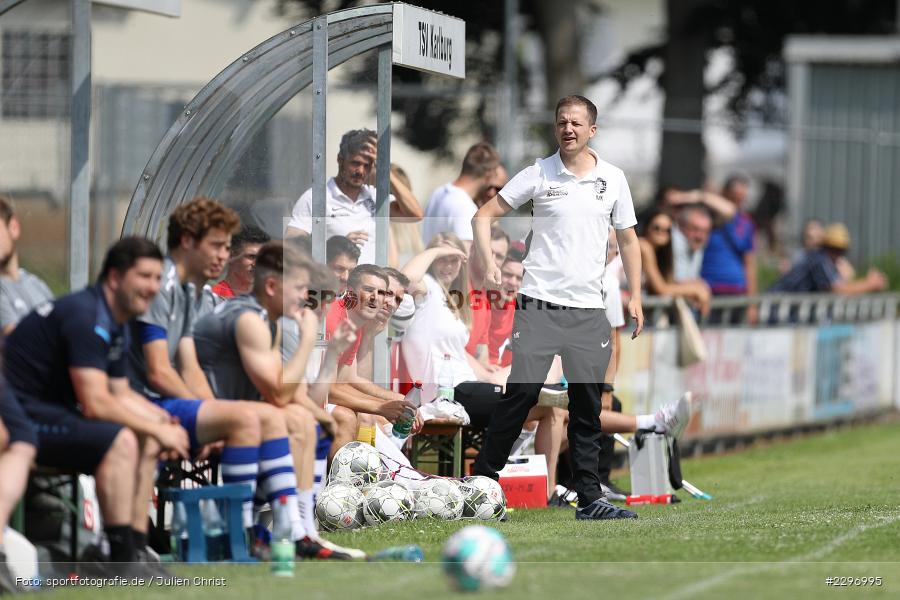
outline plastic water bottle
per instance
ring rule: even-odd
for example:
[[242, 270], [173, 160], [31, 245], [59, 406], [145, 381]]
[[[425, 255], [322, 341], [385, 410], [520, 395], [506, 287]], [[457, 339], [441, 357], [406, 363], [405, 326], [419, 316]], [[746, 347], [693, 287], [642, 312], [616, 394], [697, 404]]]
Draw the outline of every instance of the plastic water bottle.
[[451, 357], [449, 353], [445, 353], [443, 359], [442, 364], [439, 371], [437, 380], [438, 388], [437, 398], [444, 398], [453, 402], [455, 393], [453, 381], [453, 370], [451, 361]]
[[178, 502], [174, 503], [170, 534], [171, 551], [174, 559], [182, 561], [187, 557], [188, 542], [187, 512], [183, 502]]
[[[405, 439], [409, 434], [415, 421], [415, 413], [407, 418], [402, 417], [393, 424], [392, 432], [395, 437], [401, 439]], [[421, 397], [422, 381], [415, 381], [413, 386], [406, 395], [404, 399], [414, 405], [418, 409], [421, 405]]]
[[203, 520], [203, 528], [207, 546], [207, 558], [211, 561], [217, 561], [229, 558], [228, 551], [227, 526], [218, 509], [216, 501], [212, 499], [200, 500], [201, 515]]
[[417, 545], [407, 545], [403, 546], [395, 546], [379, 551], [369, 558], [370, 561], [393, 561], [414, 562], [418, 563], [424, 561], [424, 554], [422, 548]]
[[281, 496], [278, 500], [280, 506], [278, 511], [274, 510], [273, 535], [271, 547], [271, 566], [272, 574], [277, 577], [294, 577], [294, 560], [295, 546], [292, 540], [292, 531], [289, 514], [286, 506], [287, 496]]

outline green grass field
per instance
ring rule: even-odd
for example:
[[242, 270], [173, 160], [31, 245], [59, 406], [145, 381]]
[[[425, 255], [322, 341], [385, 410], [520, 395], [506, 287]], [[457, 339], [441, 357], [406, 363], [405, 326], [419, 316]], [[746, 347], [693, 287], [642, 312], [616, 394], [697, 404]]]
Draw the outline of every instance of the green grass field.
[[[900, 421], [850, 429], [756, 447], [736, 454], [683, 461], [684, 476], [715, 497], [711, 502], [689, 499], [675, 506], [639, 507], [640, 520], [616, 522], [576, 522], [572, 511], [564, 509], [514, 511], [508, 523], [495, 525], [507, 536], [518, 562], [518, 572], [510, 588], [478, 596], [504, 598], [729, 598], [900, 598]], [[58, 598], [167, 598], [174, 594], [200, 598], [378, 598], [431, 600], [458, 596], [446, 583], [439, 563], [440, 549], [450, 533], [468, 524], [418, 521], [331, 536], [335, 542], [370, 551], [396, 544], [418, 543], [426, 550], [426, 564], [359, 563], [298, 563], [294, 580], [272, 579], [266, 565], [240, 566], [174, 567], [179, 577], [224, 577], [226, 587], [169, 587], [67, 590], [53, 594]], [[826, 577], [883, 577], [881, 587], [833, 587], [825, 584]]]

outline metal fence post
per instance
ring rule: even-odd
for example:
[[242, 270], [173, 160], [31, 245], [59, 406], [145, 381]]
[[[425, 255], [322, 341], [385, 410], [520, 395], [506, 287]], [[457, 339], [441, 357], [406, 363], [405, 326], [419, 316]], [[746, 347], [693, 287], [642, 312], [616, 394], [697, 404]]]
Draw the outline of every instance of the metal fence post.
[[[386, 44], [378, 47], [377, 131], [378, 137], [376, 167], [376, 264], [384, 266], [388, 263], [388, 257], [390, 173], [392, 70], [392, 45]], [[373, 361], [374, 381], [390, 387], [390, 355], [387, 336], [387, 331], [383, 331], [375, 338]]]
[[313, 164], [312, 171], [312, 242], [313, 258], [320, 263], [325, 263], [326, 255], [326, 164], [325, 160], [326, 142], [326, 112], [328, 57], [328, 36], [327, 15], [315, 19], [313, 26], [313, 68], [312, 91], [313, 96], [312, 137]]
[[90, 201], [89, 139], [91, 112], [91, 0], [71, 0], [72, 35], [71, 40], [71, 73], [70, 86], [71, 100], [70, 135], [70, 197], [68, 215], [68, 276], [70, 292], [85, 287], [88, 281]]

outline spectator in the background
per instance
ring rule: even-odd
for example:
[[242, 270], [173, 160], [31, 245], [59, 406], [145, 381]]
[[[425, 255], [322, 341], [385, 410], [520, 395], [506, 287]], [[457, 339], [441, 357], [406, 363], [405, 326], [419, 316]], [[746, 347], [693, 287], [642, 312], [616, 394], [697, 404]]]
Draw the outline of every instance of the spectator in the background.
[[244, 224], [239, 232], [232, 239], [226, 277], [212, 287], [212, 292], [223, 298], [228, 298], [249, 293], [253, 286], [254, 266], [260, 247], [271, 239], [269, 235], [257, 227]]
[[[804, 225], [801, 235], [802, 247], [797, 249], [794, 254], [792, 263], [782, 270], [785, 273], [811, 253], [818, 251], [822, 248], [825, 233], [825, 229], [821, 221], [817, 219], [808, 219]], [[854, 267], [846, 257], [842, 255], [836, 259], [835, 265], [842, 279], [846, 281], [853, 281], [856, 277], [856, 272]]]
[[672, 230], [671, 236], [672, 242], [673, 280], [677, 282], [695, 281], [701, 279], [701, 273], [704, 255], [713, 223], [712, 217], [707, 209], [700, 205], [687, 205], [676, 213], [675, 225]]
[[[420, 219], [407, 219], [400, 217], [390, 220], [390, 231], [388, 255], [388, 266], [397, 267], [424, 250], [424, 246], [419, 223]], [[412, 192], [412, 187], [409, 177], [403, 168], [395, 164], [391, 164], [392, 176], [396, 178]]]
[[[484, 379], [496, 369], [489, 360], [488, 351], [492, 307], [491, 297], [498, 292], [484, 288], [484, 274], [474, 254], [474, 248], [470, 248], [469, 267], [469, 281], [468, 300], [471, 306], [472, 320], [469, 337], [465, 350], [476, 359], [478, 363], [475, 370], [480, 379]], [[500, 269], [503, 265], [509, 248], [509, 237], [500, 227], [495, 225], [491, 231], [491, 250], [494, 262]]]
[[641, 263], [645, 281], [644, 286], [650, 294], [665, 296], [683, 296], [704, 314], [708, 314], [711, 293], [707, 284], [701, 280], [682, 282], [674, 282], [674, 274], [671, 236], [673, 224], [672, 219], [664, 212], [656, 210], [648, 213], [647, 221], [643, 223], [639, 240], [641, 253]]
[[8, 335], [14, 328], [18, 321], [39, 305], [53, 299], [53, 294], [43, 280], [20, 267], [16, 245], [21, 232], [21, 225], [16, 216], [12, 201], [0, 195], [0, 335]]
[[810, 252], [768, 290], [774, 292], [830, 292], [846, 295], [855, 295], [884, 290], [888, 283], [886, 276], [880, 271], [871, 268], [864, 278], [845, 281], [838, 272], [837, 263], [846, 253], [850, 246], [850, 236], [846, 226], [839, 222], [826, 227], [820, 250]]
[[511, 365], [512, 357], [510, 346], [510, 334], [512, 330], [515, 312], [516, 296], [521, 286], [524, 275], [524, 244], [518, 242], [511, 245], [506, 258], [501, 267], [501, 286], [499, 291], [502, 295], [499, 303], [492, 303], [491, 310], [491, 320], [488, 339], [488, 358], [491, 363], [504, 367]]
[[[345, 235], [360, 248], [362, 263], [375, 263], [376, 189], [367, 183], [375, 165], [377, 138], [375, 132], [367, 129], [347, 131], [342, 137], [337, 157], [338, 174], [326, 182], [326, 212], [325, 217], [326, 239], [336, 235]], [[422, 211], [418, 201], [408, 188], [392, 172], [390, 177], [391, 193], [389, 198], [391, 218], [421, 219]], [[285, 238], [312, 234], [312, 189], [308, 189], [296, 202], [285, 231]]]
[[505, 186], [509, 179], [508, 173], [502, 164], [498, 164], [491, 179], [490, 185], [484, 189], [481, 193], [474, 197], [475, 204], [479, 208], [485, 204], [491, 199]]
[[500, 162], [500, 157], [496, 150], [487, 142], [480, 142], [469, 148], [464, 158], [460, 174], [455, 180], [435, 189], [426, 208], [422, 231], [424, 240], [431, 240], [440, 233], [451, 232], [463, 241], [467, 253], [471, 247], [473, 238], [471, 220], [478, 208], [475, 199], [486, 192], [494, 183], [495, 172]]
[[777, 220], [785, 208], [784, 191], [782, 186], [771, 181], [764, 181], [763, 186], [763, 191], [752, 214], [755, 225], [765, 237], [770, 252], [776, 255], [782, 255], [782, 241], [778, 232]]
[[350, 272], [357, 266], [360, 255], [360, 249], [350, 239], [344, 236], [331, 236], [326, 243], [326, 265], [334, 274], [340, 284], [340, 289], [334, 291], [338, 297], [343, 294], [346, 290], [347, 283]]
[[[723, 189], [723, 194], [737, 209], [736, 216], [711, 232], [703, 260], [701, 274], [714, 295], [754, 295], [758, 294], [756, 261], [754, 247], [755, 227], [749, 213], [744, 210], [749, 187], [749, 181], [741, 175], [732, 175], [727, 179]], [[757, 307], [752, 305], [747, 308], [747, 322], [754, 323], [758, 320]]]
[[710, 233], [714, 225], [720, 225], [731, 220], [737, 212], [735, 205], [724, 197], [707, 190], [681, 191], [669, 188], [663, 196], [663, 204], [662, 209], [675, 218], [677, 226], [672, 231], [673, 275], [675, 282], [680, 282], [700, 279], [704, 252], [708, 242]]
[[809, 219], [804, 224], [801, 234], [802, 247], [796, 250], [793, 262], [796, 263], [802, 260], [808, 254], [820, 250], [822, 246], [825, 231], [823, 223], [817, 219]]

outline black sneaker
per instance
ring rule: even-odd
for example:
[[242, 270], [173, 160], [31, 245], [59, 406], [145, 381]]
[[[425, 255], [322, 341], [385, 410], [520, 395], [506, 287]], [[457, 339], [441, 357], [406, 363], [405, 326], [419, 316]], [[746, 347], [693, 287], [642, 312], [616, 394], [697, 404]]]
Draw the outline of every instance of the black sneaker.
[[91, 544], [82, 553], [77, 568], [78, 576], [102, 579], [111, 579], [117, 577], [130, 578], [137, 577], [147, 579], [155, 577], [159, 574], [147, 564], [138, 562], [112, 562], [106, 554], [95, 544]]
[[349, 560], [353, 557], [346, 553], [329, 549], [309, 537], [305, 537], [295, 542], [296, 557], [299, 559], [339, 560]]
[[5, 552], [0, 551], [0, 595], [7, 594], [14, 594], [25, 591], [21, 587], [16, 584], [15, 578], [12, 574], [6, 561], [6, 557]]
[[575, 503], [568, 501], [562, 497], [561, 497], [555, 490], [548, 500], [547, 505], [548, 507], [559, 508], [564, 508], [573, 509], [577, 506]]
[[135, 562], [142, 564], [144, 570], [150, 573], [154, 576], [167, 577], [171, 577], [172, 573], [162, 565], [157, 554], [148, 548], [140, 548], [135, 550]]
[[636, 513], [620, 508], [610, 503], [604, 498], [599, 498], [587, 506], [577, 508], [575, 515], [576, 520], [604, 520], [627, 519], [635, 519], [639, 517]]

